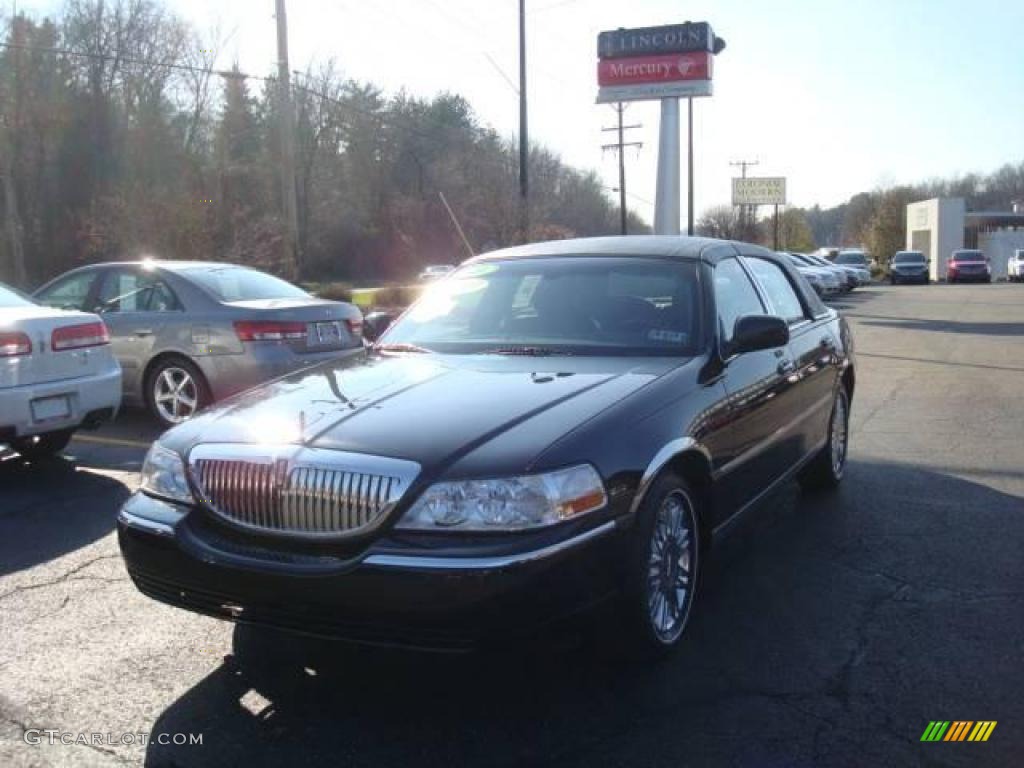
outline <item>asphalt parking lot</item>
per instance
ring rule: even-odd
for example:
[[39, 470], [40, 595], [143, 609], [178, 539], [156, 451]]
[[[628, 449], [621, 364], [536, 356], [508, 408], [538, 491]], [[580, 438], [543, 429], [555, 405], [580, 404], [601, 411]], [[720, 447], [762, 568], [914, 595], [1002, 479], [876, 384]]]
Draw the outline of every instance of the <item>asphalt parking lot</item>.
[[[659, 666], [641, 663], [603, 635], [601, 622], [520, 650], [466, 657], [361, 650], [282, 637], [270, 642], [221, 622], [158, 605], [135, 592], [120, 562], [113, 528], [117, 508], [135, 486], [139, 463], [156, 430], [138, 413], [72, 443], [63, 460], [33, 467], [11, 457], [0, 461], [0, 765], [203, 766], [311, 763], [337, 766], [480, 765], [839, 765], [1018, 765], [1024, 746], [1024, 340], [1024, 285], [874, 287], [835, 302], [853, 322], [859, 364], [848, 474], [838, 494], [801, 497], [791, 485], [752, 512], [716, 550], [685, 642], [677, 655]], [[25, 744], [25, 734], [35, 729], [108, 734], [201, 734], [202, 746], [122, 744]], [[995, 720], [998, 724], [986, 743], [920, 743], [921, 734], [932, 720]]]

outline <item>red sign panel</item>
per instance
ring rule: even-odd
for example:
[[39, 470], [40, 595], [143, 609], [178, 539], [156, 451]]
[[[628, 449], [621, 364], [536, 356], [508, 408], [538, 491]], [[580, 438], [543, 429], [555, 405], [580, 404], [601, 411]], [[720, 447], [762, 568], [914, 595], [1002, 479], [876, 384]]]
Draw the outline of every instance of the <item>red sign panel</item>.
[[673, 82], [711, 79], [712, 63], [712, 54], [708, 52], [695, 52], [600, 60], [598, 64], [598, 85], [605, 86]]

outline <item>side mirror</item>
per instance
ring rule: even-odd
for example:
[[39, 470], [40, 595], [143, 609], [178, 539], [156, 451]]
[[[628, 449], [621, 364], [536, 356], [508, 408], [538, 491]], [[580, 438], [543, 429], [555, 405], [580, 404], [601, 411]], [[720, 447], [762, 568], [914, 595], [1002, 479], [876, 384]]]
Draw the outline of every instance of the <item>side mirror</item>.
[[777, 316], [769, 315], [746, 315], [738, 318], [735, 322], [731, 347], [731, 351], [737, 354], [781, 347], [787, 344], [789, 340], [789, 330], [786, 321]]
[[379, 311], [366, 315], [363, 321], [363, 335], [366, 340], [370, 342], [375, 342], [394, 321], [394, 317], [391, 313]]

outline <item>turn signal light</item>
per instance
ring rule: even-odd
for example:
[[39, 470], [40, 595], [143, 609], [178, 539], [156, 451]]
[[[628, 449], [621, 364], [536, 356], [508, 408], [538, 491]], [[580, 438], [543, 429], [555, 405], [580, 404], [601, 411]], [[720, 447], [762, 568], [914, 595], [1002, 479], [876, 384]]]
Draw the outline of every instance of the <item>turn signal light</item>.
[[104, 323], [100, 322], [93, 322], [84, 324], [61, 327], [54, 330], [51, 337], [51, 347], [53, 351], [63, 351], [74, 349], [105, 345], [110, 343], [109, 333]]
[[32, 344], [30, 339], [26, 334], [19, 332], [0, 332], [0, 358], [9, 357], [21, 356], [30, 354], [32, 350]]
[[234, 323], [236, 334], [240, 341], [260, 341], [273, 340], [304, 339], [307, 335], [306, 324], [301, 322], [251, 321], [239, 321]]

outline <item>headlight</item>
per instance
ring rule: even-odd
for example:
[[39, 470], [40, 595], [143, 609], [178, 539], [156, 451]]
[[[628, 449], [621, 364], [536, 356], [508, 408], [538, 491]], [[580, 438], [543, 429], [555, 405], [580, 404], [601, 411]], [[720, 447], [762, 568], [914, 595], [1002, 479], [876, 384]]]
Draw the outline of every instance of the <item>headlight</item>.
[[471, 480], [436, 484], [427, 489], [398, 523], [400, 529], [434, 530], [444, 529], [501, 531], [530, 529], [550, 525], [603, 508], [607, 499], [601, 477], [591, 465], [586, 464], [547, 473], [500, 479]]
[[143, 466], [141, 476], [141, 490], [152, 495], [188, 504], [194, 503], [194, 498], [188, 485], [183, 458], [179, 454], [162, 446], [155, 442], [147, 454]]

